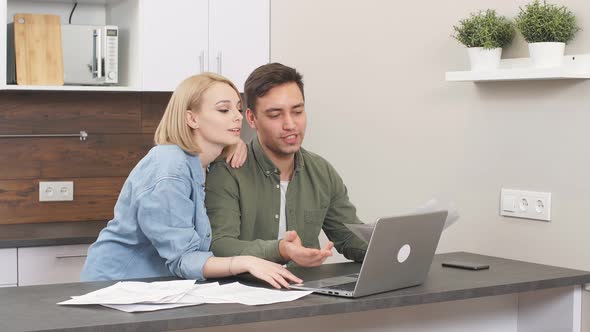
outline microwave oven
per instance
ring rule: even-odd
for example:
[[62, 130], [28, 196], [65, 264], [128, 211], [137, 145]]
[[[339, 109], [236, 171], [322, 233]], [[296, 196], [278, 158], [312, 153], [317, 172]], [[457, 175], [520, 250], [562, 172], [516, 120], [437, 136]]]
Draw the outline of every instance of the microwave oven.
[[104, 26], [84, 25], [61, 25], [62, 41], [62, 48], [64, 72], [64, 84], [75, 85], [109, 85], [118, 83], [118, 43], [119, 31], [117, 26], [109, 25]]

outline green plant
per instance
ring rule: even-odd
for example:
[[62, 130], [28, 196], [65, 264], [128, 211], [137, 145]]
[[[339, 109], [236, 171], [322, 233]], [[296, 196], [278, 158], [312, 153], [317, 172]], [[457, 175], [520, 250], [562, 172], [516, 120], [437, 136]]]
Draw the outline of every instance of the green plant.
[[489, 9], [484, 11], [480, 11], [476, 14], [472, 13], [469, 18], [460, 20], [458, 26], [453, 26], [454, 32], [452, 37], [467, 47], [482, 47], [486, 49], [491, 49], [500, 47], [504, 47], [510, 44], [514, 36], [515, 31], [512, 23], [506, 18], [502, 16], [498, 16], [495, 10]]
[[524, 9], [521, 6], [520, 12], [515, 21], [516, 26], [528, 43], [543, 42], [561, 42], [566, 43], [572, 40], [574, 36], [580, 29], [576, 24], [576, 19], [573, 13], [564, 6], [558, 6], [553, 4], [549, 4], [544, 0], [542, 4], [538, 0], [534, 0], [533, 2], [526, 5]]

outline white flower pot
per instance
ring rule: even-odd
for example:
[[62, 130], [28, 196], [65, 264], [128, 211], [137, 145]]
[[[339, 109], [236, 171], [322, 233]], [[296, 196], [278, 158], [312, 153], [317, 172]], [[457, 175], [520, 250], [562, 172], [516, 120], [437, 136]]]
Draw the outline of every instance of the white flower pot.
[[491, 71], [496, 70], [499, 66], [502, 52], [502, 48], [486, 49], [478, 47], [467, 48], [471, 67], [471, 71]]
[[552, 67], [561, 65], [564, 57], [565, 43], [553, 42], [542, 42], [538, 43], [528, 43], [529, 50], [529, 54], [532, 62], [535, 67]]

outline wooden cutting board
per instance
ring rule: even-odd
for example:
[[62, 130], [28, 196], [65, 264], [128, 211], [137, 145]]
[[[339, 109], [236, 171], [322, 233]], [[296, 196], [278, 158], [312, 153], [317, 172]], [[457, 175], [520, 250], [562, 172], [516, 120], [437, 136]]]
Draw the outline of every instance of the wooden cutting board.
[[15, 14], [14, 18], [16, 77], [18, 85], [64, 85], [64, 80], [60, 17], [56, 15], [22, 14]]

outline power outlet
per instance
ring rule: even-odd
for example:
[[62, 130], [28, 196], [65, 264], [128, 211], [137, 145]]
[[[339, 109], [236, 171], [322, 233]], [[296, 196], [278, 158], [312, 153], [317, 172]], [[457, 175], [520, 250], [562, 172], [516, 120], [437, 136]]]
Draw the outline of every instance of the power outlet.
[[500, 207], [500, 215], [510, 217], [532, 219], [546, 221], [550, 221], [551, 213], [551, 193], [543, 192], [524, 191], [520, 190], [507, 189], [501, 188]]
[[73, 201], [74, 190], [73, 185], [73, 181], [46, 181], [42, 182], [39, 182], [39, 202], [54, 201]]

